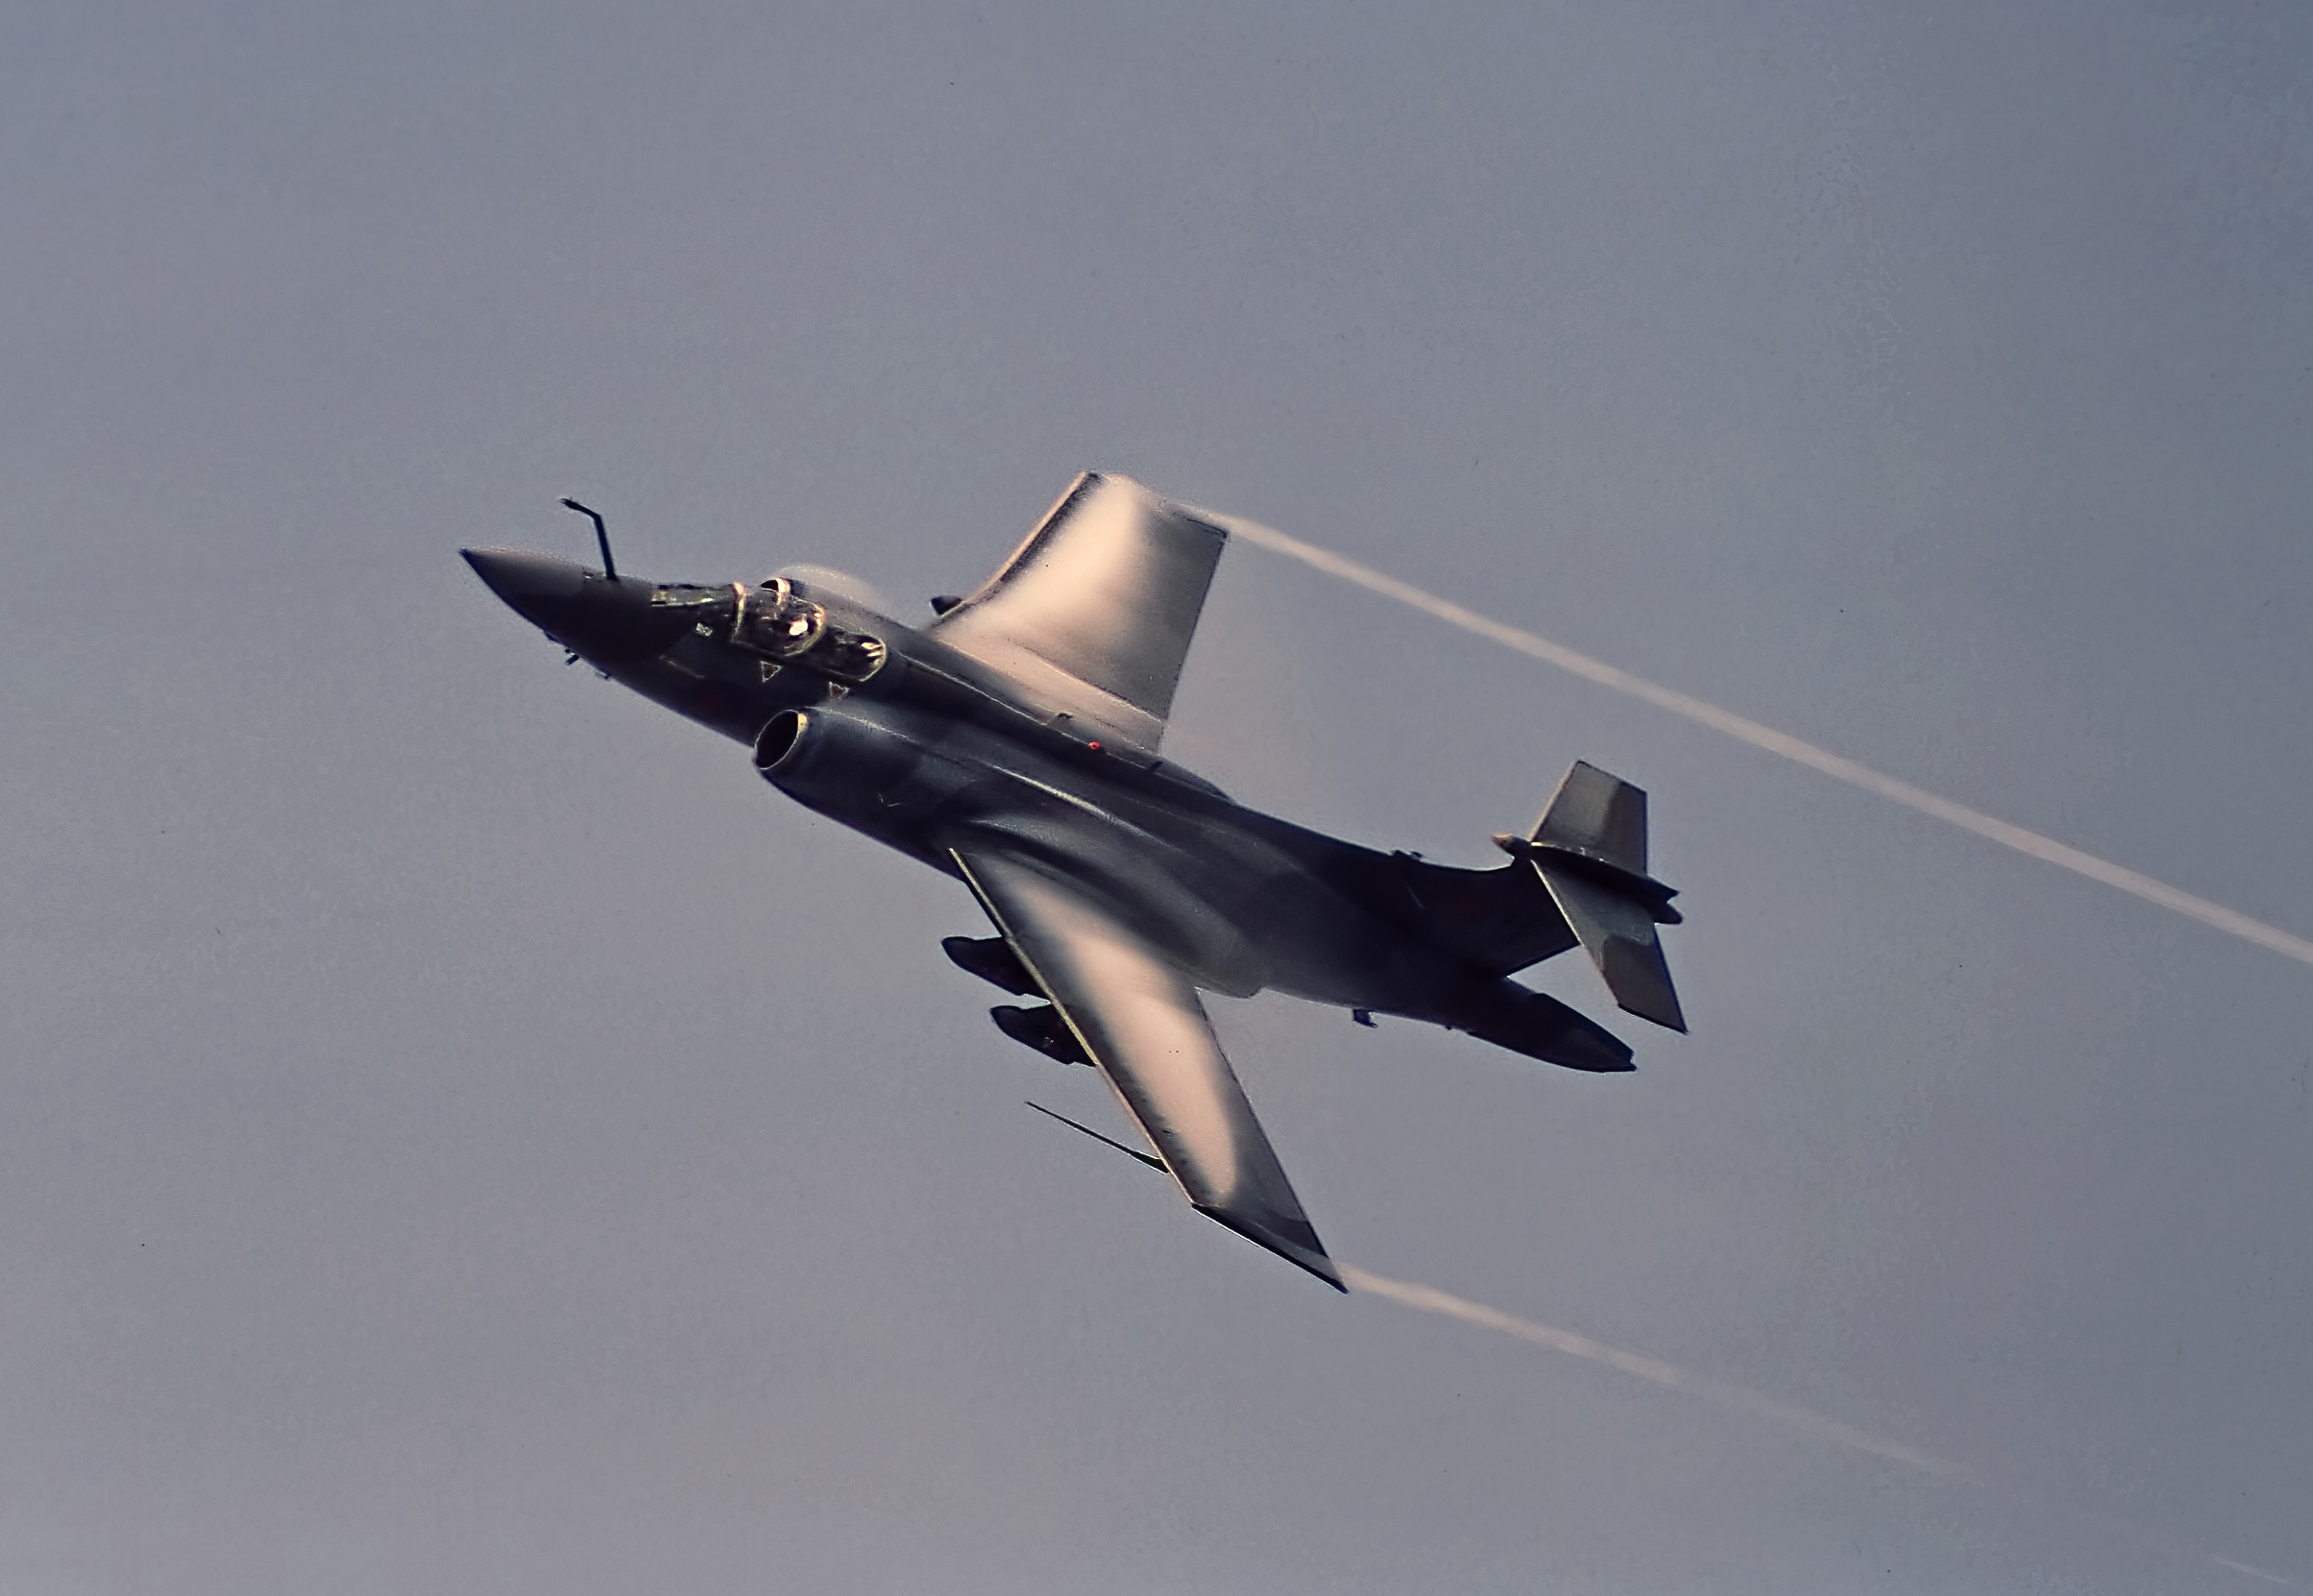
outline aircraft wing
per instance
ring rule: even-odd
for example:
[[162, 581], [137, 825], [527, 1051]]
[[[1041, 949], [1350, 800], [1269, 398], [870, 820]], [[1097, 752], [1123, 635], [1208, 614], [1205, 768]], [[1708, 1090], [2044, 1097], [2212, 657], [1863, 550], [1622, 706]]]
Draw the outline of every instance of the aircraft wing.
[[1099, 907], [1036, 870], [995, 854], [957, 851], [954, 857], [989, 917], [1155, 1146], [1166, 1167], [1197, 1210], [1345, 1291], [1213, 1032], [1195, 990], [1184, 975]]
[[1154, 752], [1160, 740], [1180, 673], [1227, 535], [1123, 476], [1084, 473], [999, 570], [930, 629], [941, 641], [1010, 677], [1037, 699], [1100, 732]]

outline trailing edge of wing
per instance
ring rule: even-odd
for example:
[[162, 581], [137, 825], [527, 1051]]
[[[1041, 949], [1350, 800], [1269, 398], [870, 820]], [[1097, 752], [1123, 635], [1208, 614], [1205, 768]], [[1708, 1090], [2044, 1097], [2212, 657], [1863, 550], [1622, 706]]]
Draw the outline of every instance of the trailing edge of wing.
[[1216, 1038], [1193, 986], [1181, 971], [1080, 894], [1026, 865], [996, 855], [959, 851], [953, 856], [986, 911], [1079, 1038], [1196, 1209], [1342, 1290], [1347, 1290], [1302, 1206]]
[[1003, 672], [1055, 708], [1152, 751], [1156, 747], [1227, 534], [1120, 476], [1083, 474], [996, 574], [931, 628], [942, 642]]

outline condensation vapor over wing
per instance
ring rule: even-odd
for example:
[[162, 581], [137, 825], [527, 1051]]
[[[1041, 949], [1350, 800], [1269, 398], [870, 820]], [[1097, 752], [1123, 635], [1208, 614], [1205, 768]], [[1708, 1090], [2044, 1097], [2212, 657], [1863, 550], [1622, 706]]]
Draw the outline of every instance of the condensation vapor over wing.
[[1199, 509], [1196, 513], [1225, 527], [1234, 535], [1492, 641], [1930, 816], [1945, 821], [2014, 850], [2121, 890], [2296, 960], [2313, 965], [2313, 942], [2048, 837], [1993, 817], [1730, 712], [1465, 608], [1343, 556], [1252, 520]]

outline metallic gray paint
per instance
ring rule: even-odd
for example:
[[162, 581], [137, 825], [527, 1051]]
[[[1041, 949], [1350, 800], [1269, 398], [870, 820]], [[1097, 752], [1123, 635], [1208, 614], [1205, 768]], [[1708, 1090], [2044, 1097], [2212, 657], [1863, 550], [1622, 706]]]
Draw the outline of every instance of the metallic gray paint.
[[1490, 872], [1456, 869], [1356, 846], [1250, 810], [1156, 754], [1175, 682], [1225, 535], [1120, 479], [1086, 476], [989, 583], [920, 632], [799, 578], [713, 588], [617, 579], [548, 556], [473, 549], [464, 557], [503, 600], [612, 680], [753, 748], [760, 773], [791, 799], [969, 884], [1004, 938], [995, 947], [950, 938], [950, 957], [1008, 991], [1041, 990], [1058, 1011], [1000, 1009], [1005, 1032], [1061, 1058], [1079, 1050], [1106, 1075], [1196, 1207], [1335, 1285], [1340, 1283], [1197, 1003], [1200, 988], [1244, 998], [1268, 988], [1368, 1015], [1381, 1012], [1462, 1029], [1529, 1056], [1594, 1073], [1630, 1070], [1630, 1050], [1579, 1013], [1505, 979], [1527, 964], [1585, 943], [1623, 1007], [1683, 1029], [1653, 926], [1676, 921], [1668, 889], [1644, 876], [1644, 793], [1578, 764], [1529, 839], [1499, 838], [1513, 861]]

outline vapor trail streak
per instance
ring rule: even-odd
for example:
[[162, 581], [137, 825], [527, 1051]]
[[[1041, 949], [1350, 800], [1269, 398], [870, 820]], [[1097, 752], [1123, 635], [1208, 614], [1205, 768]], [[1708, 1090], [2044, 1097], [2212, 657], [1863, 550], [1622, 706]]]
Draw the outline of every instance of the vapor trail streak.
[[[1698, 1396], [1721, 1407], [1772, 1420], [1799, 1433], [1934, 1475], [1992, 1485], [1974, 1470], [1877, 1436], [1808, 1410], [1563, 1329], [1536, 1322], [1425, 1286], [1380, 1276], [1335, 1261], [1341, 1276], [1354, 1291], [1385, 1297], [1417, 1310], [1445, 1316], [1610, 1367], [1658, 1386]], [[2296, 1582], [2243, 1561], [2189, 1546], [2171, 1536], [2109, 1514], [2073, 1509], [2068, 1511], [2163, 1555], [2197, 1560], [2287, 1588], [2302, 1588]]]
[[2294, 1583], [2282, 1577], [2253, 1566], [2213, 1553], [2207, 1555], [2210, 1561], [2218, 1566], [2270, 1583], [2295, 1588]]
[[1382, 1277], [1350, 1266], [1338, 1266], [1344, 1280], [1354, 1290], [1387, 1297], [1412, 1308], [1454, 1318], [1567, 1354], [1598, 1363], [1665, 1388], [1689, 1392], [1724, 1407], [1767, 1418], [1813, 1437], [1934, 1474], [1951, 1476], [1967, 1474], [1963, 1467], [1812, 1412], [1569, 1331], [1530, 1321], [1425, 1286]]
[[2301, 962], [2313, 965], [2313, 943], [2075, 848], [1976, 810], [1691, 696], [1661, 686], [1525, 631], [1490, 618], [1347, 558], [1254, 521], [1200, 510], [1201, 514], [1238, 536], [1471, 632], [1921, 812], [1950, 823], [2025, 854], [2114, 887]]

